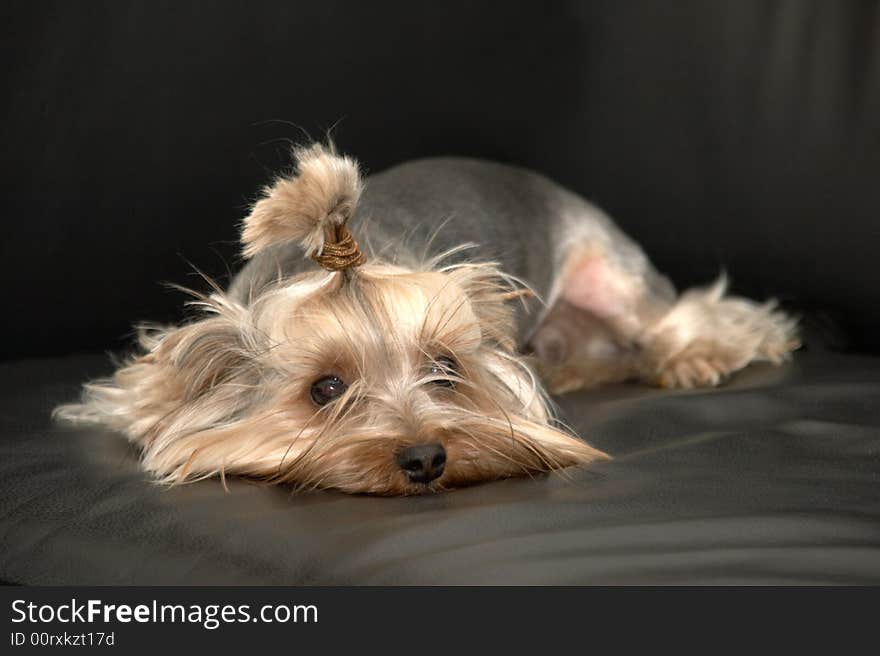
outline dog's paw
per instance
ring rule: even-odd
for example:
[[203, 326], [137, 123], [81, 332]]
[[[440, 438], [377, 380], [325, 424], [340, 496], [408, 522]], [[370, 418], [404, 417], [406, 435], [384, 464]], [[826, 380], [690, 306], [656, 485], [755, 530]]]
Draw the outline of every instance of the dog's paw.
[[781, 364], [799, 344], [795, 319], [776, 309], [775, 301], [760, 304], [745, 298], [725, 295], [725, 282], [723, 278], [709, 288], [690, 290], [684, 293], [670, 310], [655, 324], [647, 327], [642, 336], [644, 378], [663, 387], [676, 388], [710, 387], [718, 385], [731, 374], [756, 361], [768, 361], [775, 364]]
[[722, 358], [709, 355], [684, 354], [669, 361], [655, 374], [655, 383], [661, 387], [671, 389], [689, 389], [701, 387], [715, 387], [725, 380], [733, 371], [734, 367]]
[[758, 357], [755, 359], [765, 360], [777, 365], [779, 365], [791, 359], [793, 352], [801, 347], [802, 343], [792, 326], [779, 334], [767, 339], [763, 342], [758, 350]]

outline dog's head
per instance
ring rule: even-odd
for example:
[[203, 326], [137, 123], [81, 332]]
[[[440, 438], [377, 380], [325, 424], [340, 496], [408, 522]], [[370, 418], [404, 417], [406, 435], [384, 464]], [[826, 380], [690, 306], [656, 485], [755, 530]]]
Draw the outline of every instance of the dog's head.
[[267, 188], [244, 223], [244, 254], [251, 256], [280, 241], [295, 240], [323, 267], [280, 280], [256, 294], [246, 306], [218, 291], [197, 301], [206, 311], [200, 321], [143, 334], [146, 353], [119, 370], [111, 380], [89, 386], [87, 403], [61, 411], [65, 416], [96, 419], [119, 427], [142, 446], [145, 466], [172, 483], [231, 472], [304, 487], [328, 487], [356, 493], [410, 494], [441, 490], [481, 481], [561, 468], [607, 457], [574, 436], [553, 427], [543, 391], [515, 350], [512, 303], [520, 291], [491, 263], [444, 264], [441, 257], [414, 268], [364, 259], [345, 228], [362, 185], [354, 162], [317, 146], [298, 152], [298, 171]]

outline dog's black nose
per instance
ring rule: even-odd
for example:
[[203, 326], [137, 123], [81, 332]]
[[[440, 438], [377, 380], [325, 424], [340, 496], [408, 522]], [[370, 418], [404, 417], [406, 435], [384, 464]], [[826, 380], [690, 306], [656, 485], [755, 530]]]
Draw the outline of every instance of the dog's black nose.
[[413, 446], [403, 449], [396, 457], [396, 462], [407, 475], [411, 481], [426, 484], [440, 477], [443, 473], [446, 461], [446, 451], [440, 442]]

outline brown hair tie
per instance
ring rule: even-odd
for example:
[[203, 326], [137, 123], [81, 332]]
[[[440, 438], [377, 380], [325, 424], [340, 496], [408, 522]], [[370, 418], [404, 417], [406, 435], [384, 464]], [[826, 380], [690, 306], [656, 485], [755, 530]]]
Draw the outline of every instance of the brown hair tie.
[[339, 271], [362, 265], [366, 262], [366, 258], [359, 248], [351, 233], [344, 224], [335, 227], [335, 237], [332, 241], [326, 238], [320, 255], [313, 255], [312, 259], [322, 267], [330, 271]]

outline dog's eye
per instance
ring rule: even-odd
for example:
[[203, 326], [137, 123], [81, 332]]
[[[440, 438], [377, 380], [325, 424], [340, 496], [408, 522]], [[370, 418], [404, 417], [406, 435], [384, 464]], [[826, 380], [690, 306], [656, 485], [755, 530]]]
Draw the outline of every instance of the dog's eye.
[[347, 389], [347, 385], [338, 376], [327, 376], [316, 381], [312, 386], [310, 392], [312, 400], [319, 406], [323, 406], [344, 394]]
[[433, 361], [430, 366], [429, 374], [434, 377], [431, 381], [433, 384], [446, 387], [453, 387], [456, 383], [449, 377], [458, 375], [458, 365], [455, 360], [447, 356], [440, 356]]

